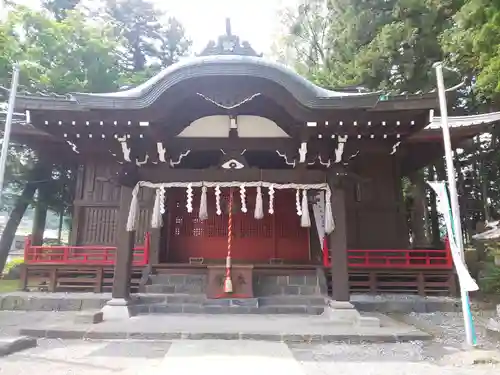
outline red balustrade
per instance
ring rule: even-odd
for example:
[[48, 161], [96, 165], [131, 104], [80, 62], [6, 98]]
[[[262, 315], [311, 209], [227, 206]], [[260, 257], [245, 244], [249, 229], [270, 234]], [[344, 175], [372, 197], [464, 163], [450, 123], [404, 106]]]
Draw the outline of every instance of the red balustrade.
[[[444, 269], [449, 269], [453, 268], [453, 264], [449, 242], [445, 239], [445, 249], [392, 249], [348, 250], [348, 264], [350, 268], [382, 268], [405, 269], [427, 268]], [[330, 268], [331, 262], [326, 240], [323, 245], [323, 265]]]
[[[446, 269], [451, 269], [453, 265], [448, 241], [445, 241], [445, 249], [440, 250], [422, 249], [398, 249], [348, 250], [348, 263], [350, 268], [382, 268], [405, 269], [425, 268]], [[26, 264], [64, 264], [87, 265], [114, 265], [115, 259], [116, 247], [102, 246], [32, 246], [30, 237], [26, 237], [25, 244], [24, 258]], [[143, 245], [135, 246], [133, 252], [133, 265], [138, 266], [146, 265], [149, 260], [150, 234], [146, 233]], [[323, 262], [325, 266], [329, 267], [331, 263], [330, 257], [328, 256], [327, 241], [324, 241], [324, 253]]]
[[[102, 265], [114, 265], [115, 259], [116, 247], [104, 246], [33, 246], [31, 243], [31, 236], [25, 238], [24, 260], [26, 264], [57, 264]], [[132, 261], [134, 266], [142, 266], [148, 264], [149, 259], [150, 239], [150, 234], [146, 232], [143, 245], [135, 246], [133, 250], [133, 259]]]

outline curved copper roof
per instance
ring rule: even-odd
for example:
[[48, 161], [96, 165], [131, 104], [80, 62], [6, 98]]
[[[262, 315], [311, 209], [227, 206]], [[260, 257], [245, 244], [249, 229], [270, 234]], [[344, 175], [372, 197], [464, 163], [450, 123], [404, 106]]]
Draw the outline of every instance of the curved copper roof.
[[77, 103], [85, 107], [98, 108], [118, 108], [137, 109], [146, 108], [152, 104], [165, 92], [181, 82], [192, 79], [210, 76], [239, 77], [245, 76], [266, 79], [279, 85], [289, 92], [301, 105], [310, 108], [352, 107], [373, 107], [379, 100], [380, 93], [376, 92], [367, 93], [334, 91], [322, 88], [314, 84], [284, 65], [253, 56], [223, 55], [215, 56], [200, 56], [183, 60], [165, 69], [139, 86], [126, 90], [111, 93], [95, 94], [73, 93], [72, 97]]

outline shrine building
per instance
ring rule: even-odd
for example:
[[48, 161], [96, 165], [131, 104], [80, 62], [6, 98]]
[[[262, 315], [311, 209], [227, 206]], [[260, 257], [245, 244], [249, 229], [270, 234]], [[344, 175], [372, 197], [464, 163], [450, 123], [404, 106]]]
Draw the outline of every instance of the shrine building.
[[[172, 65], [138, 86], [111, 93], [74, 93], [63, 96], [19, 93], [15, 110], [29, 113], [29, 123], [15, 128], [13, 136], [53, 157], [78, 164], [69, 246], [43, 246], [40, 238], [31, 237], [26, 242], [23, 288], [56, 291], [111, 291], [115, 299], [129, 299], [130, 293], [196, 295], [208, 299], [231, 298], [261, 299], [293, 296], [319, 298], [328, 294], [333, 300], [348, 301], [352, 293], [413, 293], [423, 295], [449, 295], [455, 292], [455, 275], [447, 246], [436, 248], [410, 246], [408, 215], [403, 199], [402, 180], [443, 155], [440, 133], [432, 127], [432, 111], [438, 107], [437, 92], [393, 95], [352, 87], [332, 90], [319, 87], [286, 67], [262, 57], [229, 31], [197, 56]], [[451, 129], [454, 144], [472, 136], [464, 130]]]

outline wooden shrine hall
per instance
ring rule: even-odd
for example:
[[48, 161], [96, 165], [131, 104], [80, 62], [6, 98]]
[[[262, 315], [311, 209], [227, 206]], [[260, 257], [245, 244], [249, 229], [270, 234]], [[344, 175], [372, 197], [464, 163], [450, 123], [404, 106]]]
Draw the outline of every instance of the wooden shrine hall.
[[410, 248], [407, 214], [403, 199], [401, 179], [442, 156], [442, 144], [426, 137], [431, 111], [438, 106], [437, 93], [390, 95], [354, 88], [330, 90], [317, 86], [286, 67], [260, 57], [247, 42], [241, 42], [228, 28], [227, 33], [208, 45], [200, 55], [172, 65], [139, 86], [112, 93], [75, 93], [64, 96], [23, 93], [16, 98], [16, 111], [29, 111], [29, 124], [16, 127], [14, 135], [42, 152], [57, 148], [57, 157], [75, 161], [78, 165], [70, 246], [43, 246], [39, 239], [31, 238], [26, 242], [23, 287], [63, 291], [74, 290], [111, 291], [115, 299], [128, 299], [131, 292], [205, 295], [209, 298], [262, 298], [272, 296], [320, 296], [329, 293], [334, 300], [347, 301], [352, 293], [384, 293], [453, 294], [455, 281], [449, 249]]

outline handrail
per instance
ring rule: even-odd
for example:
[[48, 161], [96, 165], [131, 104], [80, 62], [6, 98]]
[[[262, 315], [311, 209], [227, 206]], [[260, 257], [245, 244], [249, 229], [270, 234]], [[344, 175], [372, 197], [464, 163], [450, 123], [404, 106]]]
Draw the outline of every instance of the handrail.
[[[33, 246], [31, 243], [31, 236], [27, 236], [25, 240], [24, 257], [25, 264], [75, 264], [110, 265], [115, 264], [115, 259], [116, 247], [110, 246], [95, 246], [91, 245], [83, 246], [62, 245], [48, 246]], [[150, 242], [150, 233], [146, 232], [143, 245], [134, 246], [132, 264], [135, 266], [142, 266], [148, 264], [149, 260]]]
[[[422, 268], [449, 269], [453, 268], [453, 263], [450, 250], [449, 241], [445, 238], [445, 249], [367, 249], [363, 250], [355, 249], [347, 249], [348, 266], [351, 268], [388, 268], [409, 269]], [[326, 267], [331, 267], [331, 257], [328, 250], [328, 244], [325, 240], [323, 246], [323, 265]]]

